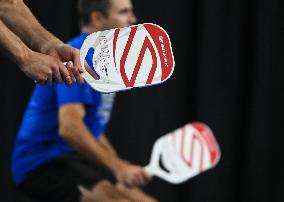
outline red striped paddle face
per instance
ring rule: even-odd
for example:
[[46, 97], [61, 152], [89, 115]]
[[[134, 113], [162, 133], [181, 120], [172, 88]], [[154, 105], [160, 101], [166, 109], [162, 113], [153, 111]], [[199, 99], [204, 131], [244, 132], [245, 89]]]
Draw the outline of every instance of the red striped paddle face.
[[145, 167], [146, 171], [151, 174], [159, 177], [173, 184], [181, 183], [215, 166], [218, 162], [221, 155], [219, 147], [210, 128], [203, 123], [195, 122], [197, 123], [188, 124], [183, 127], [163, 136], [156, 141], [153, 147], [150, 163], [149, 165]]
[[[137, 87], [143, 87], [161, 83], [167, 80], [172, 75], [174, 68], [174, 58], [169, 37], [165, 31], [160, 26], [153, 24], [147, 23], [128, 27], [109, 30], [93, 33], [86, 38], [80, 51], [80, 57], [82, 66], [85, 66], [84, 63], [86, 56], [90, 54], [90, 50], [94, 50], [91, 56], [91, 68], [85, 68], [83, 76], [88, 83], [95, 89], [101, 92], [112, 92], [130, 89]], [[94, 74], [98, 75], [99, 79], [95, 78]]]

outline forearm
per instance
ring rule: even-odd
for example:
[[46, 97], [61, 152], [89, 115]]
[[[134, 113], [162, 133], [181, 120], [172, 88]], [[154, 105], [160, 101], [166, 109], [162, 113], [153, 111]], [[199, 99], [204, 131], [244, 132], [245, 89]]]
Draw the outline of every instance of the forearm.
[[101, 144], [102, 145], [112, 153], [117, 156], [118, 155], [116, 151], [112, 145], [109, 141], [105, 134], [104, 134], [100, 137], [99, 141]]
[[33, 15], [29, 9], [22, 0], [0, 0], [0, 19], [17, 35], [23, 40], [25, 44], [27, 44], [30, 48], [39, 52], [46, 53], [50, 47], [56, 44], [63, 44], [60, 40], [54, 36], [41, 26], [40, 24]]
[[73, 124], [69, 124], [69, 125], [68, 129], [64, 130], [63, 129], [60, 133], [67, 143], [71, 145], [76, 151], [86, 156], [90, 159], [95, 161], [113, 173], [118, 169], [121, 167], [121, 160], [112, 152], [108, 149], [100, 144], [93, 136], [90, 131], [85, 124], [81, 121], [80, 121]]
[[1, 52], [2, 52], [6, 55], [13, 61], [19, 65], [20, 65], [24, 58], [28, 56], [28, 55], [31, 51], [17, 36], [6, 27], [4, 23], [0, 20], [0, 46]]

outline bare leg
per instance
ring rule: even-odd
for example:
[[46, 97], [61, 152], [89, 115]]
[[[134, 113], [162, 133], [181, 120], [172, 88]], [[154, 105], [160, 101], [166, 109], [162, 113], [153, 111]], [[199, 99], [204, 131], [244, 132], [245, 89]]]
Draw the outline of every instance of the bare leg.
[[145, 192], [138, 188], [129, 188], [120, 183], [117, 183], [116, 186], [117, 189], [125, 195], [133, 202], [157, 202], [157, 200], [151, 196], [145, 193]]
[[113, 184], [106, 180], [104, 180], [102, 181], [97, 183], [94, 187], [89, 190], [81, 186], [79, 186], [79, 189], [81, 193], [81, 202], [105, 202], [103, 201], [112, 202], [130, 202], [130, 200], [122, 193], [117, 189], [116, 188]]

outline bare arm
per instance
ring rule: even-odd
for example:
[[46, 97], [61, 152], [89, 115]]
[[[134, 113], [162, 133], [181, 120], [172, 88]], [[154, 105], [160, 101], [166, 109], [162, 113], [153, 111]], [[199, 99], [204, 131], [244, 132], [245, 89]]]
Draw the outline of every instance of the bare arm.
[[19, 38], [18, 36], [17, 36], [6, 27], [4, 23], [0, 20], [0, 49], [6, 51], [1, 51], [17, 64], [21, 64], [22, 62], [27, 56], [31, 51]]
[[85, 109], [83, 105], [79, 104], [68, 104], [60, 107], [59, 114], [59, 126], [60, 124], [59, 132], [63, 139], [68, 143], [76, 150], [80, 153], [86, 156], [90, 159], [94, 160], [112, 172], [121, 166], [119, 161], [116, 156], [113, 155], [113, 153], [108, 151], [108, 149], [100, 145], [100, 144], [93, 136], [91, 132], [84, 123], [83, 119], [85, 115]]
[[103, 134], [99, 139], [100, 144], [105, 147], [105, 148], [109, 150], [109, 152], [113, 153], [112, 154], [116, 156], [118, 155], [111, 143], [109, 141], [107, 137], [105, 137], [107, 136]]
[[72, 83], [71, 77], [75, 81], [75, 77], [79, 83], [83, 83], [83, 79], [80, 73], [82, 73], [82, 68], [80, 64], [79, 54], [79, 50], [73, 48], [65, 44], [45, 29], [40, 24], [33, 15], [29, 9], [24, 3], [23, 0], [0, 0], [0, 20], [26, 44], [33, 50], [45, 54], [52, 56], [56, 60], [62, 63], [65, 62], [72, 61], [73, 63], [72, 68], [67, 70], [65, 66], [61, 64], [57, 64], [56, 68], [51, 68], [51, 74], [53, 75], [48, 77], [48, 83], [51, 83], [53, 78], [58, 82], [65, 81], [65, 83], [70, 84]]
[[[65, 68], [60, 62], [53, 59], [52, 57], [35, 52], [29, 49], [21, 40], [21, 39], [8, 29], [0, 18], [0, 50], [19, 66], [22, 71], [29, 77], [39, 82], [40, 83], [44, 83], [52, 79], [52, 74], [56, 74], [56, 70], [58, 66], [63, 66], [62, 68]], [[61, 80], [56, 80], [59, 82]]]
[[83, 120], [86, 112], [85, 107], [81, 104], [68, 104], [60, 107], [59, 112], [59, 133], [63, 139], [77, 151], [90, 159], [95, 161], [100, 164], [108, 170], [113, 173], [117, 180], [127, 185], [131, 186], [142, 185], [146, 184], [149, 180], [149, 176], [147, 175], [142, 167], [130, 164], [119, 158], [116, 153], [115, 153], [106, 146], [100, 143], [102, 142], [96, 140], [89, 129], [88, 129]]
[[24, 3], [23, 0], [0, 0], [0, 19], [17, 35], [23, 40], [25, 44], [26, 44], [34, 50], [39, 52], [46, 53], [50, 47], [59, 44], [63, 44], [62, 42], [41, 26], [40, 24], [33, 15], [29, 9]]

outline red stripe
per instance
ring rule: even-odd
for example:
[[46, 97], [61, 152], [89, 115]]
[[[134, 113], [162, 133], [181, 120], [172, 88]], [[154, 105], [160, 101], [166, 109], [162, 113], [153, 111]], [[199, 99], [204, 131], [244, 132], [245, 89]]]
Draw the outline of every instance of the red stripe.
[[184, 149], [185, 139], [185, 134], [186, 136], [185, 131], [185, 127], [183, 127], [182, 129], [182, 133], [181, 136], [182, 134], [181, 147], [180, 154], [182, 158], [183, 161], [190, 167], [191, 167], [191, 162], [186, 160], [184, 153]]
[[147, 38], [146, 36], [144, 41], [137, 60], [135, 67], [130, 80], [128, 78], [125, 71], [125, 63], [134, 37], [137, 30], [137, 27], [132, 27], [124, 52], [120, 61], [120, 69], [122, 78], [124, 82], [127, 87], [133, 87], [135, 82], [143, 60], [145, 53], [147, 49], [148, 48], [151, 54], [153, 61], [151, 69], [146, 82], [147, 84], [151, 84], [157, 67], [157, 59], [154, 48], [148, 37]]
[[[144, 24], [143, 26], [145, 27], [152, 38], [156, 48], [157, 48], [160, 59], [161, 65], [161, 73], [162, 73], [161, 77], [161, 81], [162, 81], [168, 78], [170, 75], [174, 67], [174, 63], [173, 54], [171, 49], [170, 40], [166, 32], [159, 27], [155, 25], [151, 24]], [[163, 42], [162, 43], [159, 39], [161, 36], [163, 40]], [[167, 61], [167, 63], [165, 63], [165, 58]], [[162, 47], [163, 44], [163, 48]]]
[[197, 130], [198, 130], [201, 136], [204, 140], [206, 143], [210, 153], [210, 159], [212, 164], [216, 162], [217, 158], [218, 157], [220, 153], [217, 142], [214, 137], [213, 133], [211, 131], [206, 125], [201, 123], [196, 122], [191, 125]]
[[192, 166], [193, 162], [194, 156], [193, 157], [194, 153], [195, 149], [194, 151], [195, 144], [194, 144], [196, 139], [196, 135], [194, 134], [193, 133], [191, 144], [190, 150], [190, 154], [189, 163], [190, 161]]
[[[157, 67], [157, 58], [154, 48], [152, 44], [148, 38], [149, 37], [146, 37], [143, 45], [144, 47], [144, 44], [148, 47], [152, 56], [153, 61], [152, 66], [150, 72], [148, 76], [148, 78], [146, 82], [147, 84], [151, 84], [153, 80], [154, 75]], [[146, 49], [145, 50], [146, 52]], [[144, 53], [143, 54], [144, 56]]]
[[199, 170], [201, 173], [203, 166], [204, 152], [204, 148], [202, 140], [197, 135], [195, 136], [197, 141], [197, 138], [199, 142], [201, 147], [200, 157]]
[[181, 156], [183, 161], [190, 167], [194, 166], [193, 165], [194, 158], [195, 148], [196, 141], [198, 141], [200, 143], [201, 151], [199, 165], [199, 172], [201, 172], [203, 168], [204, 151], [204, 147], [202, 141], [202, 140], [195, 132], [192, 136], [191, 144], [189, 153], [190, 155], [190, 157], [188, 161], [185, 157], [184, 150], [185, 144], [186, 128], [187, 127], [185, 127], [183, 128], [182, 129], [182, 134], [181, 151]]
[[133, 39], [137, 30], [137, 26], [133, 26], [135, 27], [131, 27], [131, 31], [129, 37], [124, 51], [120, 61], [120, 70], [122, 78], [124, 82], [127, 87], [132, 87], [127, 77], [125, 70], [125, 62], [127, 58], [131, 45], [133, 41]]
[[116, 46], [118, 37], [120, 30], [121, 29], [115, 29], [114, 37], [113, 42], [113, 55], [115, 67], [116, 67], [116, 59], [115, 55], [116, 51]]

